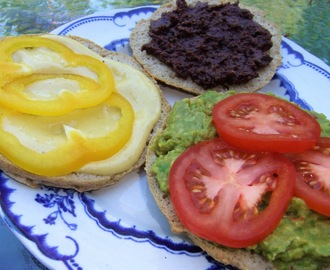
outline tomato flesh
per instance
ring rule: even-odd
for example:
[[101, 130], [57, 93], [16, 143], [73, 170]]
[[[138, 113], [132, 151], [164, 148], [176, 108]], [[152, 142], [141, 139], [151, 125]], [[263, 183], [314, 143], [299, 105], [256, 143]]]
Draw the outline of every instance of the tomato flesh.
[[[219, 138], [201, 142], [189, 148], [175, 160], [171, 168], [169, 176], [169, 186], [171, 198], [176, 212], [183, 225], [194, 234], [214, 242], [230, 247], [238, 248], [250, 246], [261, 241], [274, 230], [280, 221], [293, 195], [295, 172], [293, 164], [281, 154], [275, 153], [249, 153], [238, 150], [228, 145]], [[265, 205], [265, 196], [271, 196]]]
[[295, 195], [303, 199], [309, 207], [311, 209], [323, 215], [330, 217], [330, 138], [320, 138], [315, 147], [311, 150], [298, 154], [290, 154], [288, 156], [292, 161], [296, 169], [296, 180]]
[[258, 93], [244, 93], [232, 95], [216, 104], [213, 110], [213, 122], [219, 135], [229, 144], [240, 149], [248, 151], [265, 151], [286, 153], [289, 152], [302, 152], [313, 147], [320, 136], [321, 129], [317, 120], [294, 104], [270, 95]]

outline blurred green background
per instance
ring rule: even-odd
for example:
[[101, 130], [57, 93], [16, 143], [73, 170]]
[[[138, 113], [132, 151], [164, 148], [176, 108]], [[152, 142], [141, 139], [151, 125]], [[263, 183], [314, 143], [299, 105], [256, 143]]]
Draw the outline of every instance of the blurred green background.
[[[82, 16], [110, 9], [126, 7], [134, 7], [144, 5], [158, 5], [169, 1], [161, 0], [156, 1], [136, 0], [113, 1], [109, 0], [36, 0], [26, 1], [12, 0], [8, 1], [0, 0], [0, 36], [7, 35], [16, 35], [26, 33], [33, 33], [48, 32], [67, 22]], [[254, 6], [258, 7], [264, 11], [266, 17], [272, 20], [278, 24], [281, 30], [283, 35], [291, 39], [330, 65], [330, 0], [239, 0], [242, 4]]]

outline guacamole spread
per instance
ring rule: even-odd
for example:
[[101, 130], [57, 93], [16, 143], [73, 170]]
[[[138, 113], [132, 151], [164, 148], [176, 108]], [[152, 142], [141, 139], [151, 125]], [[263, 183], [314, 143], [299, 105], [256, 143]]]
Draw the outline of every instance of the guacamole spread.
[[154, 163], [152, 169], [156, 176], [161, 190], [166, 193], [168, 192], [168, 176], [170, 168], [175, 159], [186, 149], [192, 145], [204, 140], [210, 139], [216, 136], [216, 130], [212, 123], [212, 110], [215, 104], [226, 97], [234, 94], [234, 92], [221, 93], [210, 91], [205, 94], [199, 96], [194, 99], [187, 98], [175, 103], [171, 111], [168, 119], [167, 126], [163, 133], [158, 137], [153, 146], [155, 152], [158, 157]]
[[[279, 269], [309, 269], [307, 270], [320, 269], [330, 266], [330, 219], [315, 212], [310, 210], [301, 199], [295, 198], [294, 197], [285, 215], [276, 230], [263, 241], [257, 245], [248, 248], [257, 253], [261, 254], [275, 265]], [[175, 159], [186, 149], [190, 146], [204, 140], [210, 139], [216, 136], [216, 132], [212, 122], [212, 110], [215, 104], [221, 100], [229, 96], [234, 94], [234, 92], [221, 93], [210, 91], [193, 99], [185, 99], [175, 103], [169, 117], [167, 126], [163, 133], [156, 139], [153, 147], [158, 157], [154, 163], [152, 169], [155, 174], [161, 189], [164, 193], [168, 193], [168, 176], [170, 168]], [[330, 137], [330, 121], [322, 114], [312, 112], [319, 122], [322, 128], [322, 136]]]

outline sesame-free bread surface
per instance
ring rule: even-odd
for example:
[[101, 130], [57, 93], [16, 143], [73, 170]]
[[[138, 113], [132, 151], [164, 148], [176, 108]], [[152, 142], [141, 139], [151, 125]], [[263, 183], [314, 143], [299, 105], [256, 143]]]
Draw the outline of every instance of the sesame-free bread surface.
[[[273, 45], [269, 51], [270, 55], [273, 59], [268, 66], [261, 68], [258, 72], [258, 77], [253, 79], [246, 83], [229, 85], [219, 85], [211, 89], [207, 89], [207, 90], [193, 82], [190, 78], [186, 79], [179, 78], [171, 68], [163, 63], [155, 57], [141, 50], [143, 45], [149, 43], [151, 39], [148, 33], [151, 21], [159, 19], [163, 13], [172, 11], [176, 9], [176, 1], [172, 1], [169, 3], [163, 5], [155, 11], [149, 19], [143, 19], [139, 21], [133, 30], [130, 37], [130, 45], [133, 51], [133, 55], [136, 59], [151, 76], [160, 81], [177, 88], [193, 94], [200, 94], [208, 90], [222, 91], [226, 91], [227, 89], [234, 90], [238, 92], [242, 91], [249, 92], [255, 91], [260, 89], [264, 86], [271, 80], [275, 73], [277, 68], [281, 63], [282, 59], [280, 53], [281, 34], [277, 26], [273, 23], [265, 19], [262, 11], [258, 9], [244, 6], [240, 4], [238, 5], [242, 8], [248, 9], [254, 16], [253, 20], [269, 31], [272, 36], [272, 41]], [[199, 2], [206, 2], [210, 5], [217, 5], [230, 2], [230, 3], [234, 3], [237, 1], [223, 0], [211, 0], [209, 1], [203, 0]], [[191, 6], [196, 4], [199, 0], [186, 0], [187, 4]]]

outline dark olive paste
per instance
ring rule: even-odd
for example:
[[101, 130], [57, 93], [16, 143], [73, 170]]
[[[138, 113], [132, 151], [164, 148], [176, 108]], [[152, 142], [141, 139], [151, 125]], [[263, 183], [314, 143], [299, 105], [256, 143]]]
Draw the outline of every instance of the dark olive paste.
[[206, 89], [221, 85], [228, 85], [245, 83], [258, 76], [258, 70], [268, 65], [273, 60], [268, 51], [272, 46], [271, 33], [253, 20], [253, 15], [249, 10], [240, 8], [237, 3], [228, 3], [214, 6], [199, 2], [193, 7], [188, 6], [185, 0], [177, 0], [177, 9], [173, 11], [162, 14], [161, 18], [152, 21], [149, 30], [151, 41], [141, 47], [146, 53], [152, 55], [173, 69], [178, 77], [185, 79], [190, 78], [197, 84]]

